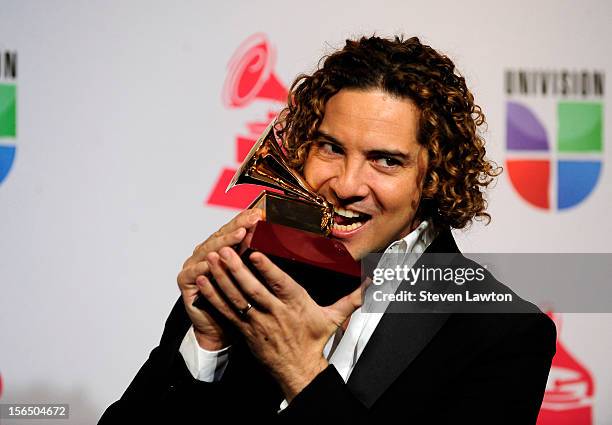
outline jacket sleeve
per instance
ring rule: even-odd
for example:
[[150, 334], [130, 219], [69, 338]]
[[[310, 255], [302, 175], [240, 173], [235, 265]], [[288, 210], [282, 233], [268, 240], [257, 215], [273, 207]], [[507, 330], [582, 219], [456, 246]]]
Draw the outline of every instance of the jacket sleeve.
[[341, 423], [360, 424], [379, 423], [369, 410], [353, 395], [333, 365], [329, 365], [325, 370], [320, 373], [307, 387], [303, 389], [279, 415], [279, 423], [285, 424], [302, 423]]

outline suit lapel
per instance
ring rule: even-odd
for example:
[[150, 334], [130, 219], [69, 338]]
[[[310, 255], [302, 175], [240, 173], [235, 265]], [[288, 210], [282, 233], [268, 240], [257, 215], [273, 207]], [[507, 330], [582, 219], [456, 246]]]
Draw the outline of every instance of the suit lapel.
[[[449, 313], [388, 313], [383, 316], [363, 351], [347, 383], [351, 392], [369, 409], [376, 401], [419, 354], [444, 324], [448, 318]], [[442, 230], [424, 253], [460, 253], [450, 231], [447, 227]]]

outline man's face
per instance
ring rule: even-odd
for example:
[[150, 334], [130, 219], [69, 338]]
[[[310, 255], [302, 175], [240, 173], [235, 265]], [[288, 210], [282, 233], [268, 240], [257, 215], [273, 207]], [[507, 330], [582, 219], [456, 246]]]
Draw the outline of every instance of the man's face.
[[311, 145], [304, 167], [304, 177], [310, 185], [336, 207], [336, 217], [332, 237], [342, 241], [354, 258], [359, 259], [368, 253], [384, 250], [390, 243], [407, 235], [418, 225], [414, 216], [420, 201], [423, 179], [427, 168], [428, 158], [427, 149], [417, 143], [419, 110], [410, 100], [397, 98], [378, 90], [363, 91], [344, 89], [328, 100], [317, 139]]

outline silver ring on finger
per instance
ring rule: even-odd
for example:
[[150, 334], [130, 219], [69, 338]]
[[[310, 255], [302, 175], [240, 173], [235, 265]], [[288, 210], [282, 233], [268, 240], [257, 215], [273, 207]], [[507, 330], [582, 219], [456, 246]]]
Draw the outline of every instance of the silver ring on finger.
[[248, 313], [251, 308], [253, 307], [252, 304], [247, 302], [247, 306], [246, 307], [242, 309], [238, 309], [237, 311], [241, 319], [245, 320]]

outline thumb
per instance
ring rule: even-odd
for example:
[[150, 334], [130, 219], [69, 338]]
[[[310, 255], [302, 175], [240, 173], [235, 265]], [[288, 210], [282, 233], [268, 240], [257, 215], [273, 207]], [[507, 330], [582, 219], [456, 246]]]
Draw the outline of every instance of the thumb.
[[334, 321], [339, 327], [345, 320], [351, 316], [351, 314], [363, 304], [363, 285], [362, 285], [349, 294], [345, 296], [332, 305], [327, 308], [332, 315]]

